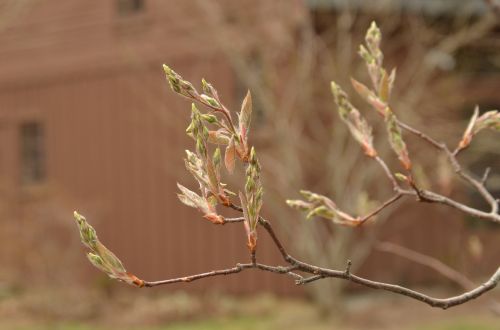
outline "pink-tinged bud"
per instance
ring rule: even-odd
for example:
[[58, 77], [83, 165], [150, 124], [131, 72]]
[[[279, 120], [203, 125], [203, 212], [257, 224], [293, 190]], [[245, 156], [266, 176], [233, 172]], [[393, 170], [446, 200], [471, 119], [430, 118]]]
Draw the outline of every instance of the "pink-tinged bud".
[[144, 287], [145, 285], [145, 284], [144, 280], [140, 279], [134, 275], [127, 272], [126, 274], [130, 282], [130, 284], [132, 284], [140, 288]]
[[363, 150], [367, 156], [374, 158], [377, 156], [377, 153], [375, 149], [369, 144], [364, 143], [362, 146]]
[[465, 148], [468, 147], [472, 140], [472, 134], [469, 135], [466, 136], [465, 135], [459, 143], [458, 149], [460, 149], [460, 150]]
[[251, 231], [253, 232], [248, 233], [247, 238], [247, 245], [249, 249], [252, 253], [256, 251], [257, 243], [257, 235], [256, 231]]
[[214, 224], [224, 224], [225, 222], [224, 218], [221, 216], [214, 213], [209, 213], [211, 214], [205, 214], [203, 217], [208, 220]]

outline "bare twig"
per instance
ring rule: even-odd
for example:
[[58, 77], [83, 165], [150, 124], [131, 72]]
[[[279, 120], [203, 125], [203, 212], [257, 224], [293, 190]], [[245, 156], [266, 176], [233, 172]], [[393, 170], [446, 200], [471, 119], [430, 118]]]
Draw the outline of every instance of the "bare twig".
[[296, 282], [297, 285], [302, 285], [307, 284], [313, 282], [317, 280], [323, 279], [325, 277], [322, 275], [316, 275], [312, 276], [298, 280]]
[[[284, 259], [291, 266], [287, 268], [279, 266], [277, 267], [260, 264], [259, 263], [239, 264], [232, 268], [214, 271], [178, 278], [160, 281], [150, 282], [146, 281], [144, 286], [147, 287], [176, 283], [185, 283], [208, 277], [219, 276], [224, 276], [241, 272], [245, 269], [250, 269], [254, 268], [280, 274], [287, 274], [295, 278], [297, 284], [306, 284], [324, 278], [337, 278], [346, 280], [366, 287], [388, 291], [409, 297], [427, 304], [433, 307], [445, 309], [465, 303], [480, 296], [496, 287], [500, 280], [500, 266], [497, 270], [488, 280], [479, 286], [460, 295], [447, 298], [435, 298], [413, 290], [397, 285], [374, 281], [355, 275], [350, 272], [350, 262], [345, 270], [334, 270], [311, 265], [301, 261], [291, 256], [286, 250], [274, 231], [269, 221], [261, 217], [259, 222], [268, 233]], [[306, 278], [292, 272], [292, 270], [298, 270], [314, 275]], [[236, 210], [241, 209], [237, 206], [231, 206]]]
[[399, 187], [399, 185], [396, 179], [383, 159], [378, 156], [376, 156], [375, 159], [380, 165], [391, 182], [395, 191], [397, 191]]
[[398, 119], [397, 120], [397, 124], [402, 128], [421, 138], [426, 141], [439, 150], [443, 150], [444, 145], [442, 143], [438, 142], [429, 136], [418, 130], [404, 123]]
[[[498, 213], [498, 202], [486, 188], [485, 183], [490, 170], [487, 170], [481, 179], [476, 179], [465, 171], [457, 160], [456, 155], [458, 149], [453, 152], [450, 151], [446, 144], [437, 141], [418, 130], [398, 120], [397, 122], [400, 127], [423, 139], [437, 149], [445, 153], [455, 172], [465, 181], [475, 188], [488, 203], [491, 208], [490, 212], [486, 212], [475, 209], [433, 192], [421, 190], [417, 191], [427, 202], [432, 202], [441, 203], [456, 208], [465, 213], [478, 218], [500, 223], [500, 216]], [[406, 194], [409, 192], [402, 192]]]
[[223, 224], [227, 223], [231, 223], [242, 222], [244, 221], [244, 218], [242, 217], [238, 217], [234, 218], [224, 218], [224, 220]]
[[403, 195], [402, 193], [398, 192], [393, 196], [382, 204], [380, 206], [370, 213], [366, 215], [359, 220], [360, 221], [360, 225], [362, 224], [377, 214], [390, 205], [394, 203], [402, 197]]
[[209, 272], [192, 275], [184, 277], [158, 281], [145, 281], [144, 284], [145, 287], [151, 287], [170, 284], [179, 283], [187, 283], [201, 279], [210, 277], [219, 276], [224, 276], [233, 274], [238, 273], [246, 269], [257, 269], [274, 273], [279, 274], [286, 274], [291, 276], [297, 280], [301, 280], [303, 277], [300, 275], [291, 272], [299, 267], [297, 266], [291, 266], [287, 267], [279, 266], [271, 266], [258, 263], [247, 263], [245, 264], [236, 264], [236, 266], [231, 268], [211, 271]]
[[484, 172], [480, 182], [481, 182], [482, 185], [485, 186], [490, 172], [491, 170], [491, 168], [489, 167], [487, 167]]

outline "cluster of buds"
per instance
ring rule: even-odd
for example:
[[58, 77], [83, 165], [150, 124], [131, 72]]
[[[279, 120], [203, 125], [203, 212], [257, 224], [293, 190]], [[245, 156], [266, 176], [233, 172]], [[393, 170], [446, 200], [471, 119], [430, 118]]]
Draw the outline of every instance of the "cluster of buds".
[[[225, 146], [224, 164], [229, 174], [234, 171], [236, 158], [247, 164], [247, 181], [242, 201], [246, 216], [245, 226], [248, 234], [248, 244], [254, 251], [256, 244], [257, 236], [256, 231], [262, 199], [262, 189], [259, 178], [260, 168], [254, 150], [251, 154], [248, 142], [248, 135], [252, 113], [252, 97], [249, 91], [242, 102], [237, 125], [232, 121], [230, 112], [226, 109], [220, 100], [216, 89], [203, 78], [201, 82], [203, 94], [199, 94], [192, 84], [185, 80], [168, 66], [164, 65], [165, 74], [172, 90], [202, 104], [210, 109], [210, 113], [201, 113], [193, 102], [192, 107], [191, 122], [186, 130], [187, 134], [195, 140], [196, 153], [186, 151], [187, 156], [185, 162], [188, 170], [199, 183], [201, 195], [198, 194], [179, 184], [178, 186], [181, 192], [178, 196], [182, 203], [197, 209], [204, 214], [204, 218], [216, 224], [221, 224], [225, 222], [223, 217], [217, 213], [216, 208], [217, 204], [232, 205], [231, 201], [228, 196], [232, 194], [221, 181], [221, 153], [220, 146]], [[208, 143], [217, 145], [214, 154], [210, 156], [208, 149]], [[213, 130], [208, 129], [206, 125], [216, 126]], [[216, 117], [218, 113], [222, 118]]]
[[248, 91], [242, 103], [241, 109], [238, 115], [238, 137], [237, 141], [235, 148], [239, 158], [244, 162], [248, 162], [250, 154], [250, 150], [248, 144], [248, 133], [250, 128], [252, 109], [252, 98], [250, 92]]
[[373, 141], [372, 130], [366, 120], [362, 117], [360, 113], [349, 101], [347, 95], [333, 80], [331, 83], [331, 88], [341, 119], [345, 122], [354, 138], [360, 143], [365, 153], [371, 157], [376, 157], [377, 153], [373, 146]]
[[260, 177], [261, 168], [256, 155], [255, 149], [252, 147], [250, 154], [248, 165], [246, 171], [245, 193], [240, 192], [239, 195], [244, 216], [244, 223], [248, 241], [247, 244], [250, 251], [253, 252], [256, 250], [257, 238], [257, 227], [260, 215], [259, 216], [263, 201], [263, 188], [261, 184]]
[[365, 36], [366, 47], [360, 44], [359, 54], [365, 62], [376, 94], [382, 103], [387, 103], [395, 80], [395, 71], [394, 68], [389, 76], [383, 66], [383, 54], [380, 48], [380, 44], [382, 36], [380, 30], [373, 21]]
[[348, 226], [355, 226], [360, 224], [361, 220], [346, 213], [340, 210], [332, 200], [325, 196], [308, 191], [302, 190], [301, 193], [307, 201], [299, 200], [287, 200], [286, 203], [291, 207], [307, 213], [306, 219], [310, 219], [314, 217], [321, 217], [332, 221], [338, 224]]
[[202, 119], [211, 124], [218, 126], [218, 129], [209, 132], [209, 142], [226, 146], [225, 163], [227, 169], [231, 174], [234, 169], [235, 158], [237, 157], [244, 162], [248, 162], [250, 149], [248, 143], [248, 132], [250, 124], [252, 109], [252, 101], [250, 92], [249, 91], [243, 101], [239, 117], [238, 128], [233, 122], [230, 111], [222, 104], [217, 91], [212, 85], [204, 79], [202, 79], [202, 93], [200, 94], [189, 81], [184, 80], [179, 74], [166, 65], [163, 65], [166, 77], [173, 91], [181, 95], [199, 103], [209, 108], [212, 112], [222, 114], [223, 118], [218, 118], [213, 114], [202, 114]]
[[144, 281], [131, 274], [126, 271], [121, 261], [108, 249], [99, 241], [95, 230], [86, 220], [86, 218], [75, 211], [73, 214], [79, 228], [80, 236], [82, 243], [92, 251], [86, 254], [90, 262], [97, 268], [106, 274], [111, 278], [139, 287], [144, 287]]
[[388, 102], [392, 91], [395, 79], [396, 73], [394, 68], [389, 75], [383, 65], [383, 54], [380, 48], [381, 36], [380, 30], [373, 21], [365, 36], [366, 46], [360, 45], [359, 54], [365, 62], [373, 86], [373, 90], [363, 84], [355, 79], [350, 79], [353, 87], [363, 99], [371, 105], [385, 120], [387, 130], [391, 147], [398, 157], [399, 160], [405, 169], [409, 171], [412, 167], [407, 147], [403, 139], [401, 129], [397, 123], [397, 119], [389, 106]]
[[489, 129], [494, 130], [500, 132], [500, 114], [497, 110], [493, 110], [486, 112], [479, 117], [479, 108], [476, 106], [474, 113], [469, 123], [457, 148], [457, 152], [469, 146], [471, 142], [473, 137], [483, 129]]
[[167, 65], [163, 65], [164, 72], [172, 90], [186, 97], [190, 98], [197, 94], [196, 90], [191, 83], [185, 80], [178, 74], [169, 67]]
[[227, 194], [231, 194], [225, 187], [221, 180], [221, 153], [219, 148], [217, 147], [213, 155], [209, 156], [208, 143], [210, 134], [209, 131], [203, 123], [204, 120], [213, 123], [217, 120], [210, 117], [211, 115], [201, 114], [194, 104], [192, 106], [192, 120], [186, 131], [195, 141], [196, 149], [196, 153], [187, 150], [185, 162], [186, 167], [200, 185], [201, 196], [191, 191], [182, 185], [178, 185], [182, 193], [178, 195], [179, 199], [188, 206], [196, 208], [203, 213], [205, 218], [215, 224], [224, 224], [224, 218], [216, 213], [216, 205], [220, 203], [227, 206], [232, 204]]
[[[263, 191], [260, 181], [260, 167], [254, 149], [249, 147], [248, 140], [252, 110], [252, 99], [249, 91], [243, 100], [238, 117], [238, 124], [234, 123], [228, 109], [223, 105], [215, 88], [206, 80], [202, 78], [202, 95], [191, 84], [164, 64], [164, 70], [170, 85], [174, 91], [203, 105], [210, 109], [210, 113], [205, 114], [200, 112], [193, 103], [192, 108], [192, 120], [186, 131], [195, 141], [196, 147], [196, 153], [186, 151], [187, 155], [185, 161], [187, 169], [199, 183], [201, 195], [194, 192], [179, 184], [178, 186], [181, 192], [178, 196], [183, 203], [198, 210], [203, 213], [205, 218], [216, 224], [222, 224], [226, 221], [222, 216], [217, 214], [216, 209], [217, 204], [232, 205], [228, 195], [232, 194], [221, 181], [221, 153], [219, 146], [225, 146], [224, 164], [229, 173], [233, 173], [236, 157], [247, 165], [246, 176], [245, 192], [239, 194], [245, 219], [244, 223], [247, 234], [249, 250], [255, 251], [257, 238], [257, 227], [259, 219], [259, 214], [262, 204], [262, 197]], [[210, 158], [208, 149], [209, 142], [218, 145], [214, 153]], [[205, 123], [216, 127], [212, 130], [208, 129]]]
[[396, 116], [392, 112], [388, 112], [385, 118], [386, 126], [389, 136], [389, 140], [391, 147], [398, 157], [399, 161], [407, 171], [410, 171], [412, 166], [407, 147], [403, 139], [401, 129], [397, 122]]

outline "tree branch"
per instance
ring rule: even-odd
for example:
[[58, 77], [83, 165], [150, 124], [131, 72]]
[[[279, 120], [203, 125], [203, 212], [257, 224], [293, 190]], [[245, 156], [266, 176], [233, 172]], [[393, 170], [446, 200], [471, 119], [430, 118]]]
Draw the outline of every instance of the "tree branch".
[[178, 278], [156, 281], [144, 281], [144, 287], [153, 287], [163, 285], [178, 283], [187, 283], [201, 279], [217, 276], [224, 276], [238, 273], [244, 270], [249, 269], [257, 269], [274, 273], [290, 275], [292, 277], [297, 281], [301, 280], [304, 277], [291, 271], [298, 268], [298, 266], [290, 266], [286, 267], [280, 266], [271, 266], [258, 263], [247, 263], [245, 264], [236, 264], [236, 266], [231, 268], [212, 271]]
[[396, 179], [383, 159], [378, 156], [376, 156], [375, 159], [380, 165], [391, 182], [395, 191], [397, 191], [399, 187], [399, 185]]
[[360, 221], [360, 225], [362, 224], [377, 214], [390, 205], [394, 203], [402, 197], [403, 195], [402, 193], [398, 192], [393, 196], [382, 204], [376, 209], [370, 213], [362, 217], [359, 221]]
[[[287, 251], [277, 236], [270, 222], [260, 216], [259, 224], [266, 230], [285, 261], [290, 265], [288, 267], [278, 266], [271, 266], [255, 262], [243, 264], [238, 264], [232, 268], [219, 270], [183, 277], [153, 282], [145, 281], [143, 286], [148, 287], [177, 283], [188, 283], [197, 280], [210, 277], [231, 275], [247, 269], [257, 269], [279, 274], [285, 274], [294, 278], [297, 285], [302, 285], [326, 278], [336, 278], [346, 280], [370, 288], [388, 291], [409, 297], [427, 304], [433, 307], [445, 309], [465, 303], [480, 296], [496, 287], [500, 280], [500, 266], [497, 270], [488, 280], [479, 286], [468, 291], [460, 295], [447, 298], [435, 298], [402, 286], [370, 280], [353, 274], [350, 271], [351, 264], [349, 260], [345, 270], [336, 270], [320, 267], [303, 262], [291, 256]], [[313, 275], [307, 278], [291, 271], [298, 270]], [[230, 205], [228, 207], [241, 212], [241, 207], [234, 205]]]
[[[458, 149], [453, 152], [451, 152], [445, 143], [439, 142], [418, 130], [398, 120], [397, 119], [397, 124], [402, 128], [426, 141], [438, 150], [444, 152], [457, 175], [474, 187], [488, 203], [491, 208], [490, 212], [486, 212], [475, 209], [436, 193], [430, 191], [420, 190], [417, 192], [425, 199], [430, 199], [425, 201], [440, 203], [456, 208], [472, 216], [482, 219], [490, 220], [494, 222], [500, 223], [500, 216], [498, 213], [498, 202], [486, 188], [485, 183], [489, 173], [489, 170], [486, 171], [481, 179], [477, 179], [463, 169], [456, 157]], [[401, 191], [405, 194], [415, 194], [416, 192]]]

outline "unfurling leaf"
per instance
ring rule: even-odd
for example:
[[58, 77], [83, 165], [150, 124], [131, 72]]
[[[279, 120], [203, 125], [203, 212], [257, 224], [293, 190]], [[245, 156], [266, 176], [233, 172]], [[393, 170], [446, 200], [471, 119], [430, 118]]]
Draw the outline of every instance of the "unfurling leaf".
[[235, 143], [234, 141], [236, 154], [241, 161], [245, 163], [249, 162], [249, 157], [250, 151], [248, 148], [248, 144], [245, 140], [241, 139], [236, 139], [235, 137]]
[[351, 77], [351, 81], [352, 85], [358, 94], [377, 111], [380, 115], [385, 116], [385, 112], [387, 108], [387, 103], [384, 102], [377, 97], [374, 92], [371, 91], [368, 87], [356, 80], [352, 78]]
[[406, 145], [402, 137], [402, 133], [401, 129], [397, 123], [396, 118], [393, 113], [389, 109], [386, 114], [386, 125], [389, 137], [389, 141], [392, 148], [398, 157], [403, 166], [407, 170], [411, 170], [411, 163]]
[[235, 165], [235, 149], [234, 138], [231, 138], [231, 139], [225, 151], [225, 156], [224, 160], [226, 169], [229, 173], [233, 173]]
[[259, 216], [263, 201], [263, 188], [260, 181], [260, 172], [261, 170], [254, 147], [251, 150], [246, 173], [245, 193], [240, 192], [239, 195], [245, 220], [245, 227], [248, 238], [248, 245], [251, 251], [255, 251], [257, 236], [257, 227], [259, 220]]
[[225, 134], [224, 130], [220, 129], [221, 130], [213, 131], [209, 131], [208, 140], [209, 143], [221, 145], [228, 145], [230, 140], [230, 138]]
[[493, 110], [486, 112], [479, 116], [479, 108], [476, 106], [474, 110], [474, 113], [467, 127], [459, 144], [457, 149], [460, 150], [466, 148], [471, 142], [473, 137], [483, 129], [489, 129], [500, 132], [500, 114], [497, 110]]
[[376, 157], [377, 153], [373, 146], [373, 142], [372, 129], [356, 108], [349, 102], [347, 95], [333, 80], [331, 83], [331, 89], [334, 96], [335, 102], [338, 108], [338, 111], [341, 118], [347, 125], [352, 135], [361, 145], [365, 153], [366, 154], [371, 157]]
[[207, 114], [202, 114], [201, 117], [203, 120], [211, 124], [217, 123], [218, 121], [217, 117], [215, 115]]
[[191, 97], [192, 95], [197, 93], [195, 89], [191, 83], [185, 80], [178, 74], [169, 67], [163, 63], [163, 68], [167, 79], [173, 91], [182, 95], [186, 97]]
[[298, 210], [302, 211], [306, 211], [310, 209], [310, 204], [301, 200], [286, 200], [287, 205]]
[[382, 69], [381, 74], [381, 78], [379, 87], [378, 94], [380, 98], [383, 102], [387, 102], [389, 98], [390, 91], [389, 84], [389, 78], [386, 71]]
[[205, 94], [203, 94], [200, 96], [203, 101], [208, 105], [212, 107], [219, 108], [220, 108], [220, 105], [216, 99], [212, 97]]
[[372, 22], [365, 36], [366, 45], [367, 45], [370, 52], [381, 64], [382, 61], [380, 47], [381, 38], [382, 38], [381, 32], [377, 25], [375, 21], [372, 21]]
[[[209, 192], [214, 196], [224, 205], [230, 205], [230, 201], [225, 192], [224, 186], [221, 182], [220, 169], [221, 159], [220, 150], [217, 149], [212, 157], [209, 156], [208, 149], [208, 144], [211, 135], [202, 121], [203, 116], [193, 102], [192, 107], [191, 123], [189, 128], [191, 136], [195, 139], [196, 154], [187, 151], [186, 167], [200, 184], [200, 188], [204, 199], [207, 199], [207, 192]], [[226, 137], [222, 131], [217, 131], [214, 139], [217, 139], [217, 134], [219, 139]], [[207, 211], [201, 211], [205, 214], [212, 213]], [[196, 207], [200, 207], [199, 202]]]
[[381, 82], [383, 77], [386, 73], [382, 66], [383, 58], [383, 54], [380, 49], [381, 33], [375, 22], [372, 22], [370, 27], [367, 32], [365, 36], [365, 40], [367, 48], [362, 45], [360, 47], [359, 53], [365, 62], [370, 77], [372, 81], [373, 86], [377, 93], [381, 90]]
[[144, 281], [129, 273], [125, 269], [122, 263], [114, 253], [113, 253], [102, 244], [97, 237], [95, 229], [86, 221], [85, 217], [74, 211], [74, 217], [78, 225], [81, 239], [83, 244], [91, 250], [87, 255], [90, 262], [97, 268], [108, 275], [110, 277], [134, 286], [141, 287], [145, 285]]
[[212, 211], [209, 207], [209, 205], [203, 197], [192, 191], [182, 185], [178, 183], [177, 185], [182, 194], [178, 194], [180, 201], [186, 205], [191, 207], [196, 208], [201, 212], [205, 214], [210, 213]]
[[[374, 89], [371, 90], [361, 83], [353, 79], [351, 80], [354, 88], [376, 111], [384, 117], [389, 137], [391, 147], [397, 155], [405, 170], [411, 170], [411, 163], [406, 145], [403, 139], [401, 129], [399, 126], [396, 118], [389, 106], [388, 101], [394, 84], [396, 73], [394, 68], [388, 76], [386, 69], [382, 68], [383, 54], [380, 48], [381, 37], [381, 33], [375, 22], [373, 22], [366, 34], [365, 39], [367, 48], [360, 46], [360, 55], [365, 61]], [[356, 138], [356, 131], [352, 133]]]
[[217, 96], [217, 92], [214, 87], [203, 78], [202, 81], [202, 87], [203, 93], [211, 97], [215, 97]]
[[244, 222], [244, 226], [247, 237], [247, 246], [252, 253], [256, 250], [257, 242], [257, 237], [256, 224], [255, 226], [251, 223], [253, 218], [250, 213], [249, 207], [246, 195], [241, 192], [240, 191], [239, 195], [241, 206], [243, 210]]
[[388, 79], [388, 98], [389, 98], [392, 92], [394, 85], [396, 77], [396, 68], [393, 68], [391, 71], [391, 72]]
[[78, 225], [79, 229], [80, 236], [82, 243], [90, 249], [95, 251], [97, 241], [98, 241], [95, 229], [87, 223], [86, 218], [81, 215], [75, 211], [74, 213], [74, 217]]
[[409, 178], [405, 175], [404, 175], [401, 173], [396, 173], [394, 174], [397, 179], [402, 182], [408, 182], [409, 180]]
[[177, 185], [182, 194], [177, 194], [180, 201], [186, 205], [198, 209], [202, 213], [204, 218], [210, 221], [215, 224], [224, 224], [225, 221], [223, 217], [217, 214], [215, 207], [217, 203], [217, 199], [213, 196], [205, 197], [200, 196], [194, 192], [185, 187], [178, 183]]
[[473, 116], [472, 116], [470, 121], [463, 135], [462, 139], [459, 144], [459, 149], [463, 149], [467, 147], [470, 143], [474, 134], [474, 130], [475, 124], [479, 114], [479, 109], [477, 105], [474, 110]]
[[238, 135], [233, 135], [234, 143], [233, 141], [236, 154], [244, 163], [248, 162], [249, 155], [248, 136], [248, 132], [250, 127], [252, 110], [252, 100], [250, 91], [248, 91], [242, 103], [241, 110], [238, 115], [239, 119]]
[[241, 110], [239, 114], [239, 127], [240, 135], [242, 136], [243, 140], [246, 140], [249, 128], [250, 128], [251, 121], [252, 107], [252, 99], [250, 91], [248, 91], [242, 103]]
[[219, 177], [219, 181], [220, 179], [220, 174], [221, 157], [221, 153], [219, 148], [216, 148], [216, 149], [212, 158], [212, 159], [217, 177]]
[[335, 223], [347, 226], [356, 226], [360, 224], [360, 220], [338, 209], [336, 205], [332, 200], [325, 196], [308, 191], [302, 190], [301, 193], [307, 201], [297, 200], [287, 200], [287, 204], [291, 207], [299, 210], [307, 212], [306, 219], [310, 219], [316, 216], [331, 220]]
[[497, 111], [499, 110], [492, 110], [485, 113], [478, 118], [476, 122], [475, 134], [476, 134], [483, 129], [490, 129], [495, 131], [500, 132], [500, 112]]

